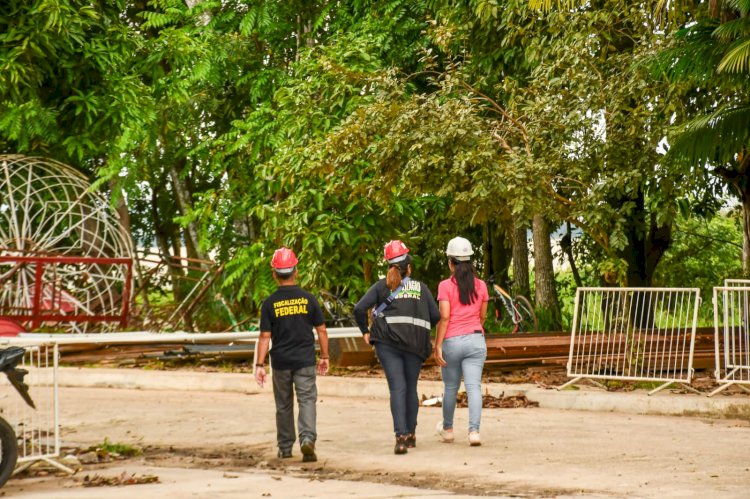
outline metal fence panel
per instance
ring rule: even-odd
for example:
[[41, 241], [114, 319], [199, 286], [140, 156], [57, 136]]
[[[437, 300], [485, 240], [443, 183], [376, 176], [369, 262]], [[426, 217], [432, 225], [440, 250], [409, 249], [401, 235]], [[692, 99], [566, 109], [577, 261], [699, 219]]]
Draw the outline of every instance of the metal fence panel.
[[560, 388], [584, 379], [652, 381], [665, 383], [649, 393], [654, 393], [673, 383], [689, 384], [693, 374], [693, 353], [700, 298], [698, 288], [577, 288], [567, 376], [574, 378]]
[[727, 280], [724, 287], [715, 287], [713, 293], [715, 340], [715, 377], [720, 386], [708, 395], [711, 396], [733, 385], [738, 386], [750, 392], [745, 385], [750, 385], [750, 281], [736, 280]]
[[724, 284], [725, 287], [746, 287], [750, 286], [750, 280], [746, 279], [725, 279]]
[[58, 402], [58, 348], [56, 344], [41, 344], [32, 346], [25, 346], [26, 352], [20, 367], [28, 371], [24, 381], [29, 387], [29, 393], [35, 404], [36, 408], [29, 407], [8, 381], [0, 384], [0, 397], [3, 417], [13, 426], [19, 441], [19, 467], [23, 468], [37, 461], [44, 460], [66, 471], [71, 471], [53, 460], [60, 455], [59, 407]]

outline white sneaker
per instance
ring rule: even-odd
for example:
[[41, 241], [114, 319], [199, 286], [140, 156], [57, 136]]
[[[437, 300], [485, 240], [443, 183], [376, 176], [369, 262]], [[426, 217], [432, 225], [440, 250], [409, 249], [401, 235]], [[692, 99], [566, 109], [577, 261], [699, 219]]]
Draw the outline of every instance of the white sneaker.
[[436, 431], [441, 438], [443, 442], [448, 443], [452, 443], [454, 440], [454, 434], [453, 429], [444, 429], [442, 421], [439, 421], [436, 427]]
[[470, 446], [479, 446], [481, 445], [481, 441], [479, 432], [475, 431], [471, 431], [468, 436], [469, 440]]

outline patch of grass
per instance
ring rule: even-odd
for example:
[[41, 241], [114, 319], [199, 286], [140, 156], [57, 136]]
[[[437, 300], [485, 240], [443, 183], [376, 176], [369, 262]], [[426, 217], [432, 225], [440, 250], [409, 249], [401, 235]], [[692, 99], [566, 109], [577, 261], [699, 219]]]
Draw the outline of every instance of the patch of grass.
[[163, 361], [159, 360], [150, 360], [150, 361], [142, 366], [142, 369], [147, 370], [166, 370], [167, 367]]
[[662, 385], [666, 382], [646, 381], [637, 381], [633, 382], [634, 388], [637, 389], [647, 390], [650, 391], [655, 389]]
[[130, 457], [139, 455], [143, 452], [140, 448], [127, 444], [111, 442], [105, 436], [104, 442], [97, 447], [97, 451], [109, 454], [116, 454], [122, 456]]

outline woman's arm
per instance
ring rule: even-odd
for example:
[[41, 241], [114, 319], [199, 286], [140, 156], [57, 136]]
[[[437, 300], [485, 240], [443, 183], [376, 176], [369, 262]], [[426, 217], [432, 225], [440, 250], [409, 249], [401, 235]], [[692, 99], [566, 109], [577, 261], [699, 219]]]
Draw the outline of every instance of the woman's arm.
[[369, 309], [378, 304], [377, 294], [378, 296], [377, 289], [378, 283], [375, 283], [370, 287], [366, 293], [354, 306], [353, 313], [357, 324], [363, 334], [367, 334], [369, 331], [369, 326], [367, 313]]
[[353, 312], [356, 322], [363, 336], [364, 341], [368, 344], [370, 344], [370, 340], [368, 314], [368, 310], [377, 305], [378, 303], [378, 288], [379, 282], [377, 282], [371, 286], [366, 293], [355, 305]]
[[450, 302], [446, 300], [447, 301], [439, 301], [439, 307], [440, 319], [437, 325], [437, 333], [434, 352], [434, 358], [436, 363], [441, 367], [445, 367], [447, 363], [442, 356], [442, 345], [449, 321], [450, 315]]

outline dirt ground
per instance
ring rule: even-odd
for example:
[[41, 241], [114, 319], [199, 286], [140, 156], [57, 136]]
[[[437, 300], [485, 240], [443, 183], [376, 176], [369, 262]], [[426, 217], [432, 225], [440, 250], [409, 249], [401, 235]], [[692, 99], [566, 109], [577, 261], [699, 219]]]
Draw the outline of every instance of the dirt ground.
[[[302, 464], [298, 451], [292, 460], [276, 459], [273, 397], [269, 387], [259, 394], [195, 391], [130, 390], [106, 388], [61, 388], [62, 445], [72, 452], [101, 445], [105, 441], [132, 446], [142, 451], [141, 455], [104, 464], [88, 464], [74, 476], [40, 476], [38, 472], [12, 479], [0, 493], [5, 496], [26, 498], [215, 497], [460, 497], [481, 495], [507, 497], [746, 497], [750, 479], [750, 425], [749, 421], [565, 411], [541, 408], [485, 409], [482, 421], [483, 446], [470, 448], [459, 430], [455, 444], [442, 444], [433, 433], [440, 416], [440, 408], [421, 408], [417, 447], [404, 456], [394, 456], [388, 400], [378, 398], [321, 397], [318, 407], [318, 463]], [[457, 410], [456, 429], [466, 427], [466, 409]], [[160, 482], [107, 487], [124, 481], [147, 481], [154, 476]], [[106, 487], [83, 487], [88, 483]]]

